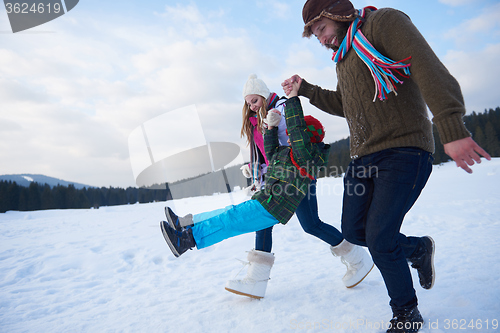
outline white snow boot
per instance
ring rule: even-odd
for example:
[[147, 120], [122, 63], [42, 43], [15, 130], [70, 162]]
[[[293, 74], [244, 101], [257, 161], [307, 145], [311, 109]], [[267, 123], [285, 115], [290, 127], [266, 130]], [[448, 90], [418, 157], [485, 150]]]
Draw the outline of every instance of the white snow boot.
[[247, 296], [253, 298], [259, 299], [264, 297], [266, 290], [268, 281], [270, 277], [270, 272], [275, 260], [274, 254], [257, 250], [253, 250], [248, 253], [247, 257], [249, 268], [248, 266], [247, 276], [241, 280], [228, 280], [225, 287], [226, 290], [236, 294]]
[[374, 266], [373, 260], [367, 251], [361, 247], [350, 243], [344, 239], [339, 245], [330, 247], [332, 254], [337, 257], [341, 257], [341, 261], [346, 265], [347, 271], [342, 280], [344, 284], [347, 288], [352, 288], [358, 284], [367, 276]]

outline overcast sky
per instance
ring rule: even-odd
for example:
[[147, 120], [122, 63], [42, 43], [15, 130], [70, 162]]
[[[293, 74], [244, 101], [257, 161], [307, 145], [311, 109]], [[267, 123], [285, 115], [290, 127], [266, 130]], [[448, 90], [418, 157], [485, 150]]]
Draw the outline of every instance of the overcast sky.
[[[163, 143], [169, 145], [184, 140], [201, 125], [205, 140], [237, 143], [248, 161], [245, 141], [240, 138], [242, 98], [241, 91], [250, 73], [255, 73], [266, 82], [270, 90], [282, 95], [280, 82], [294, 74], [299, 74], [310, 82], [333, 90], [336, 85], [336, 75], [330, 52], [313, 39], [302, 39], [303, 23], [301, 13], [304, 0], [279, 1], [273, 0], [122, 1], [81, 0], [73, 10], [55, 20], [13, 35], [4, 6], [0, 10], [0, 175], [25, 173], [40, 174], [95, 186], [127, 187], [136, 185], [129, 154], [129, 136], [147, 122], [170, 111], [194, 105], [200, 118], [178, 124], [179, 134]], [[396, 8], [406, 12], [462, 87], [468, 113], [500, 106], [500, 2], [496, 0], [428, 0], [419, 1], [397, 0], [354, 0], [356, 9], [369, 5]], [[319, 118], [327, 127], [326, 141], [331, 142], [349, 136], [345, 120], [327, 115], [304, 103], [307, 112]]]

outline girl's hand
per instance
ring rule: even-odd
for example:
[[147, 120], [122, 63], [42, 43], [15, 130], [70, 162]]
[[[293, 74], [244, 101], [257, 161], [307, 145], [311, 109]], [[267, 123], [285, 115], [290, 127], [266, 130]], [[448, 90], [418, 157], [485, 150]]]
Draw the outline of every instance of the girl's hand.
[[273, 109], [269, 111], [266, 118], [266, 122], [268, 126], [268, 129], [272, 129], [274, 127], [278, 126], [280, 122], [282, 117], [280, 111], [276, 109]]
[[241, 170], [244, 177], [247, 178], [251, 178], [252, 176], [249, 165], [247, 164], [246, 164], [242, 166], [241, 165], [240, 170]]

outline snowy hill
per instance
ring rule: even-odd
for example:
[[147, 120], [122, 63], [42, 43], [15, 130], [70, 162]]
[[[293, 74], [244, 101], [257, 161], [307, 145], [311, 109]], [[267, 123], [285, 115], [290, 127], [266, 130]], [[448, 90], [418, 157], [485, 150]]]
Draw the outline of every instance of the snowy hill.
[[52, 187], [59, 185], [68, 187], [71, 183], [76, 189], [89, 188], [90, 186], [78, 183], [65, 181], [60, 179], [55, 178], [37, 174], [19, 174], [15, 175], [0, 175], [0, 181], [10, 181], [15, 182], [21, 186], [28, 187], [33, 181], [42, 185], [47, 184]]
[[[160, 232], [159, 221], [163, 219], [164, 202], [102, 208], [98, 210], [62, 210], [27, 212], [8, 212], [0, 215], [0, 332], [204, 332], [384, 332], [391, 315], [386, 290], [378, 270], [374, 269], [362, 283], [353, 289], [346, 289], [340, 281], [346, 269], [339, 259], [332, 256], [326, 244], [302, 231], [295, 217], [285, 226], [274, 227], [274, 251], [276, 258], [265, 298], [259, 301], [232, 294], [224, 290], [224, 283], [243, 267], [235, 258], [245, 259], [254, 242], [254, 234], [242, 235], [203, 250], [189, 251], [178, 259], [172, 255]], [[497, 243], [500, 232], [500, 158], [473, 167], [474, 173], [469, 175], [451, 163], [435, 167], [427, 186], [405, 220], [402, 231], [409, 235], [431, 235], [436, 242], [436, 285], [429, 291], [420, 288], [416, 272], [412, 270], [421, 312], [426, 322], [424, 332], [498, 332], [500, 316], [500, 248]], [[319, 179], [318, 188], [320, 217], [326, 222], [340, 228], [342, 193], [342, 178]], [[174, 207], [180, 213], [201, 212], [244, 200], [241, 191], [232, 196], [222, 195], [176, 200]]]

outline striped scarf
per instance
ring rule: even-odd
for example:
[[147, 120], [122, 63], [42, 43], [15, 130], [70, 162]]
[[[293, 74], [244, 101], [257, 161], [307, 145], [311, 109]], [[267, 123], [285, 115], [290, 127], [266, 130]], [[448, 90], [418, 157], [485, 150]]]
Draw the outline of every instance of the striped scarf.
[[377, 10], [375, 7], [369, 6], [357, 11], [359, 15], [351, 24], [348, 29], [347, 34], [340, 46], [338, 51], [334, 52], [332, 59], [336, 63], [342, 60], [352, 46], [356, 53], [369, 69], [375, 84], [375, 93], [373, 101], [375, 103], [377, 96], [380, 100], [384, 100], [389, 93], [393, 92], [397, 95], [395, 83], [404, 83], [396, 77], [394, 71], [403, 77], [408, 78], [410, 74], [409, 68], [411, 64], [404, 64], [403, 62], [411, 59], [411, 56], [405, 59], [398, 61], [394, 61], [384, 56], [377, 51], [366, 38], [359, 28], [365, 20], [366, 9]]
[[280, 98], [279, 97], [276, 93], [271, 93], [270, 97], [268, 98], [268, 102], [266, 110], [269, 111], [269, 110], [274, 108], [277, 102]]

